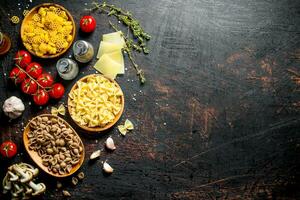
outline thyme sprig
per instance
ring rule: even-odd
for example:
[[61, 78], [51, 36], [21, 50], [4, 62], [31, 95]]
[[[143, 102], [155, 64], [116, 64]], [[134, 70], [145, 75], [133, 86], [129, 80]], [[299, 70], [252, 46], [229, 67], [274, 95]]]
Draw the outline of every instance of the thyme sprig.
[[[127, 54], [129, 58], [130, 61], [135, 69], [138, 76], [141, 84], [144, 84], [146, 80], [145, 75], [143, 71], [140, 67], [135, 61], [133, 57], [133, 51], [139, 52], [143, 52], [144, 54], [148, 54], [150, 51], [148, 47], [147, 46], [147, 41], [150, 40], [151, 36], [147, 33], [144, 30], [141, 26], [138, 20], [134, 18], [130, 12], [117, 7], [114, 5], [108, 4], [105, 2], [101, 3], [95, 2], [92, 3], [93, 7], [85, 10], [90, 11], [100, 10], [100, 12], [104, 12], [105, 13], [109, 16], [114, 16], [121, 22], [128, 27], [128, 31], [132, 32], [133, 37], [131, 38], [127, 35], [126, 37], [122, 31], [121, 32], [126, 44], [126, 45], [123, 49]], [[115, 31], [120, 31], [120, 29], [110, 21], [108, 22]]]
[[105, 2], [102, 3], [94, 2], [91, 4], [95, 7], [86, 10], [90, 11], [99, 10], [106, 13], [109, 16], [114, 16], [125, 25], [130, 29], [134, 37], [135, 38], [136, 38], [138, 42], [134, 42], [132, 39], [128, 40], [130, 43], [133, 49], [139, 52], [143, 51], [146, 55], [150, 52], [147, 46], [146, 42], [152, 37], [147, 33], [144, 30], [141, 26], [138, 20], [134, 18], [130, 12], [117, 7], [114, 5], [108, 4]]
[[[143, 84], [145, 83], [146, 79], [143, 71], [135, 61], [132, 55], [131, 48], [133, 47], [128, 45], [130, 45], [128, 37], [127, 37], [122, 33], [124, 32], [121, 32], [126, 44], [126, 45], [123, 49], [127, 54], [129, 58], [129, 59], [131, 62], [136, 71], [138, 76], [139, 76], [140, 83]], [[110, 20], [109, 23], [111, 26], [115, 31], [119, 31], [119, 30], [116, 25], [114, 25]]]

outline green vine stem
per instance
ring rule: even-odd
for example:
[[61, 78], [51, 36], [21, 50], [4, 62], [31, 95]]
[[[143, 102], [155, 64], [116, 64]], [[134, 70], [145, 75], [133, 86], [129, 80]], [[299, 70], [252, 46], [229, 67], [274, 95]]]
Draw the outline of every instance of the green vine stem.
[[48, 90], [52, 88], [48, 87], [44, 87], [38, 83], [38, 81], [31, 76], [22, 68], [17, 64], [15, 64], [19, 69], [27, 75], [27, 77], [28, 77], [32, 80], [38, 85], [38, 89], [41, 88], [47, 91]]

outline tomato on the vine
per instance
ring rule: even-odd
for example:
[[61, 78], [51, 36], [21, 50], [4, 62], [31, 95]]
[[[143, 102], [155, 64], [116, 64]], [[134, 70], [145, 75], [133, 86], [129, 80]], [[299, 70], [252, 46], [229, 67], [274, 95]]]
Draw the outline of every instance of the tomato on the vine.
[[44, 73], [40, 75], [37, 79], [38, 83], [42, 86], [45, 87], [50, 87], [53, 83], [54, 81], [52, 76], [48, 73]]
[[29, 94], [34, 94], [37, 90], [38, 86], [36, 82], [33, 80], [29, 78], [27, 78], [22, 82], [21, 87], [21, 89], [24, 93]]
[[10, 158], [16, 155], [17, 151], [17, 146], [14, 142], [10, 141], [6, 141], [2, 143], [0, 147], [0, 152], [4, 158], [5, 157]]
[[34, 93], [33, 99], [36, 105], [42, 106], [43, 105], [47, 104], [47, 103], [49, 100], [49, 96], [47, 92], [43, 89], [39, 89], [35, 95]]
[[83, 32], [89, 33], [95, 30], [96, 26], [96, 22], [95, 18], [89, 15], [85, 15], [87, 16], [83, 16], [80, 21], [80, 27]]
[[54, 99], [59, 99], [63, 97], [65, 91], [64, 86], [60, 83], [57, 83], [53, 84], [53, 85], [50, 91], [49, 92], [50, 97]]
[[28, 65], [31, 63], [31, 57], [30, 53], [24, 50], [21, 50], [17, 52], [14, 59], [15, 59], [17, 66], [18, 64], [21, 68], [25, 69], [27, 66]]
[[36, 79], [42, 74], [43, 69], [41, 65], [40, 64], [36, 62], [33, 62], [29, 64], [26, 68], [26, 72], [31, 76]]
[[21, 83], [27, 76], [25, 72], [21, 70], [17, 67], [14, 67], [11, 71], [9, 75], [9, 78], [13, 80], [12, 81], [16, 84]]

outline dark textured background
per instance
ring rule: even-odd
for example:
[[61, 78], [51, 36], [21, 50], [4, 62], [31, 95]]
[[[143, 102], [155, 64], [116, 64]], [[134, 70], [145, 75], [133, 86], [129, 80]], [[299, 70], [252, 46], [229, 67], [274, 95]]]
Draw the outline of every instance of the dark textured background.
[[[162, 0], [130, 0], [126, 1], [108, 1], [133, 12], [152, 37], [150, 44], [151, 52], [148, 56], [136, 55], [136, 59], [146, 73], [147, 83], [141, 87], [126, 57], [126, 75], [116, 78], [125, 93], [126, 102], [124, 114], [119, 123], [128, 118], [134, 122], [136, 129], [125, 137], [120, 137], [116, 128], [105, 134], [100, 134], [93, 137], [77, 128], [86, 148], [86, 158], [95, 150], [103, 147], [103, 143], [110, 134], [115, 140], [118, 149], [112, 153], [105, 152], [98, 163], [90, 163], [86, 160], [81, 169], [86, 175], [86, 179], [75, 187], [70, 186], [69, 179], [62, 180], [66, 189], [73, 195], [70, 199], [234, 199], [299, 199], [299, 158], [300, 140], [299, 125], [300, 97], [299, 93], [300, 77], [300, 2], [296, 0]], [[22, 16], [22, 12], [30, 1], [17, 5], [20, 1], [0, 0], [1, 30], [10, 35], [13, 41], [13, 48], [6, 56], [1, 58], [0, 99], [2, 105], [4, 100], [11, 95], [16, 95], [26, 102], [26, 111], [19, 120], [9, 121], [1, 113], [0, 142], [10, 138], [18, 144], [20, 154], [12, 160], [0, 160], [0, 179], [2, 179], [8, 165], [20, 161], [32, 162], [24, 150], [22, 142], [22, 128], [32, 117], [45, 112], [49, 113], [50, 106], [66, 102], [66, 97], [59, 102], [51, 102], [48, 107], [41, 109], [29, 104], [30, 100], [8, 82], [6, 75], [13, 65], [13, 54], [22, 47], [19, 36], [20, 24], [14, 26], [9, 21], [8, 14]], [[106, 15], [94, 13], [97, 23], [97, 30], [89, 36], [78, 34], [78, 38], [89, 40], [97, 48], [102, 34], [112, 32]], [[72, 13], [77, 24], [81, 16], [86, 13], [84, 9], [89, 0], [71, 1], [50, 1], [63, 5]], [[63, 199], [61, 191], [55, 191], [56, 180], [41, 172], [39, 181], [46, 182], [48, 189], [42, 199]], [[103, 176], [100, 161], [107, 159], [116, 171], [110, 176]], [[43, 64], [46, 70], [51, 71], [60, 82], [54, 67], [56, 60], [42, 60], [33, 58]], [[81, 67], [79, 78], [87, 74], [96, 72], [92, 69], [95, 59], [90, 63]], [[68, 91], [75, 81], [63, 82]], [[30, 7], [46, 1], [34, 0]], [[67, 115], [66, 120], [76, 127]], [[64, 56], [72, 55], [69, 50]], [[0, 194], [0, 199], [7, 198]]]

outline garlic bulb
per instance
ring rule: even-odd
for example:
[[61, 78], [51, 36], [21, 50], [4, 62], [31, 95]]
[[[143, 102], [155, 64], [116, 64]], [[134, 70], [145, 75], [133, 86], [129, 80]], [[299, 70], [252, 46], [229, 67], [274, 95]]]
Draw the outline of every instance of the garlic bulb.
[[3, 110], [6, 116], [7, 116], [12, 119], [15, 119], [22, 115], [22, 114], [25, 109], [25, 107], [21, 99], [18, 98], [14, 96], [9, 97], [11, 98], [6, 99], [3, 105]]

